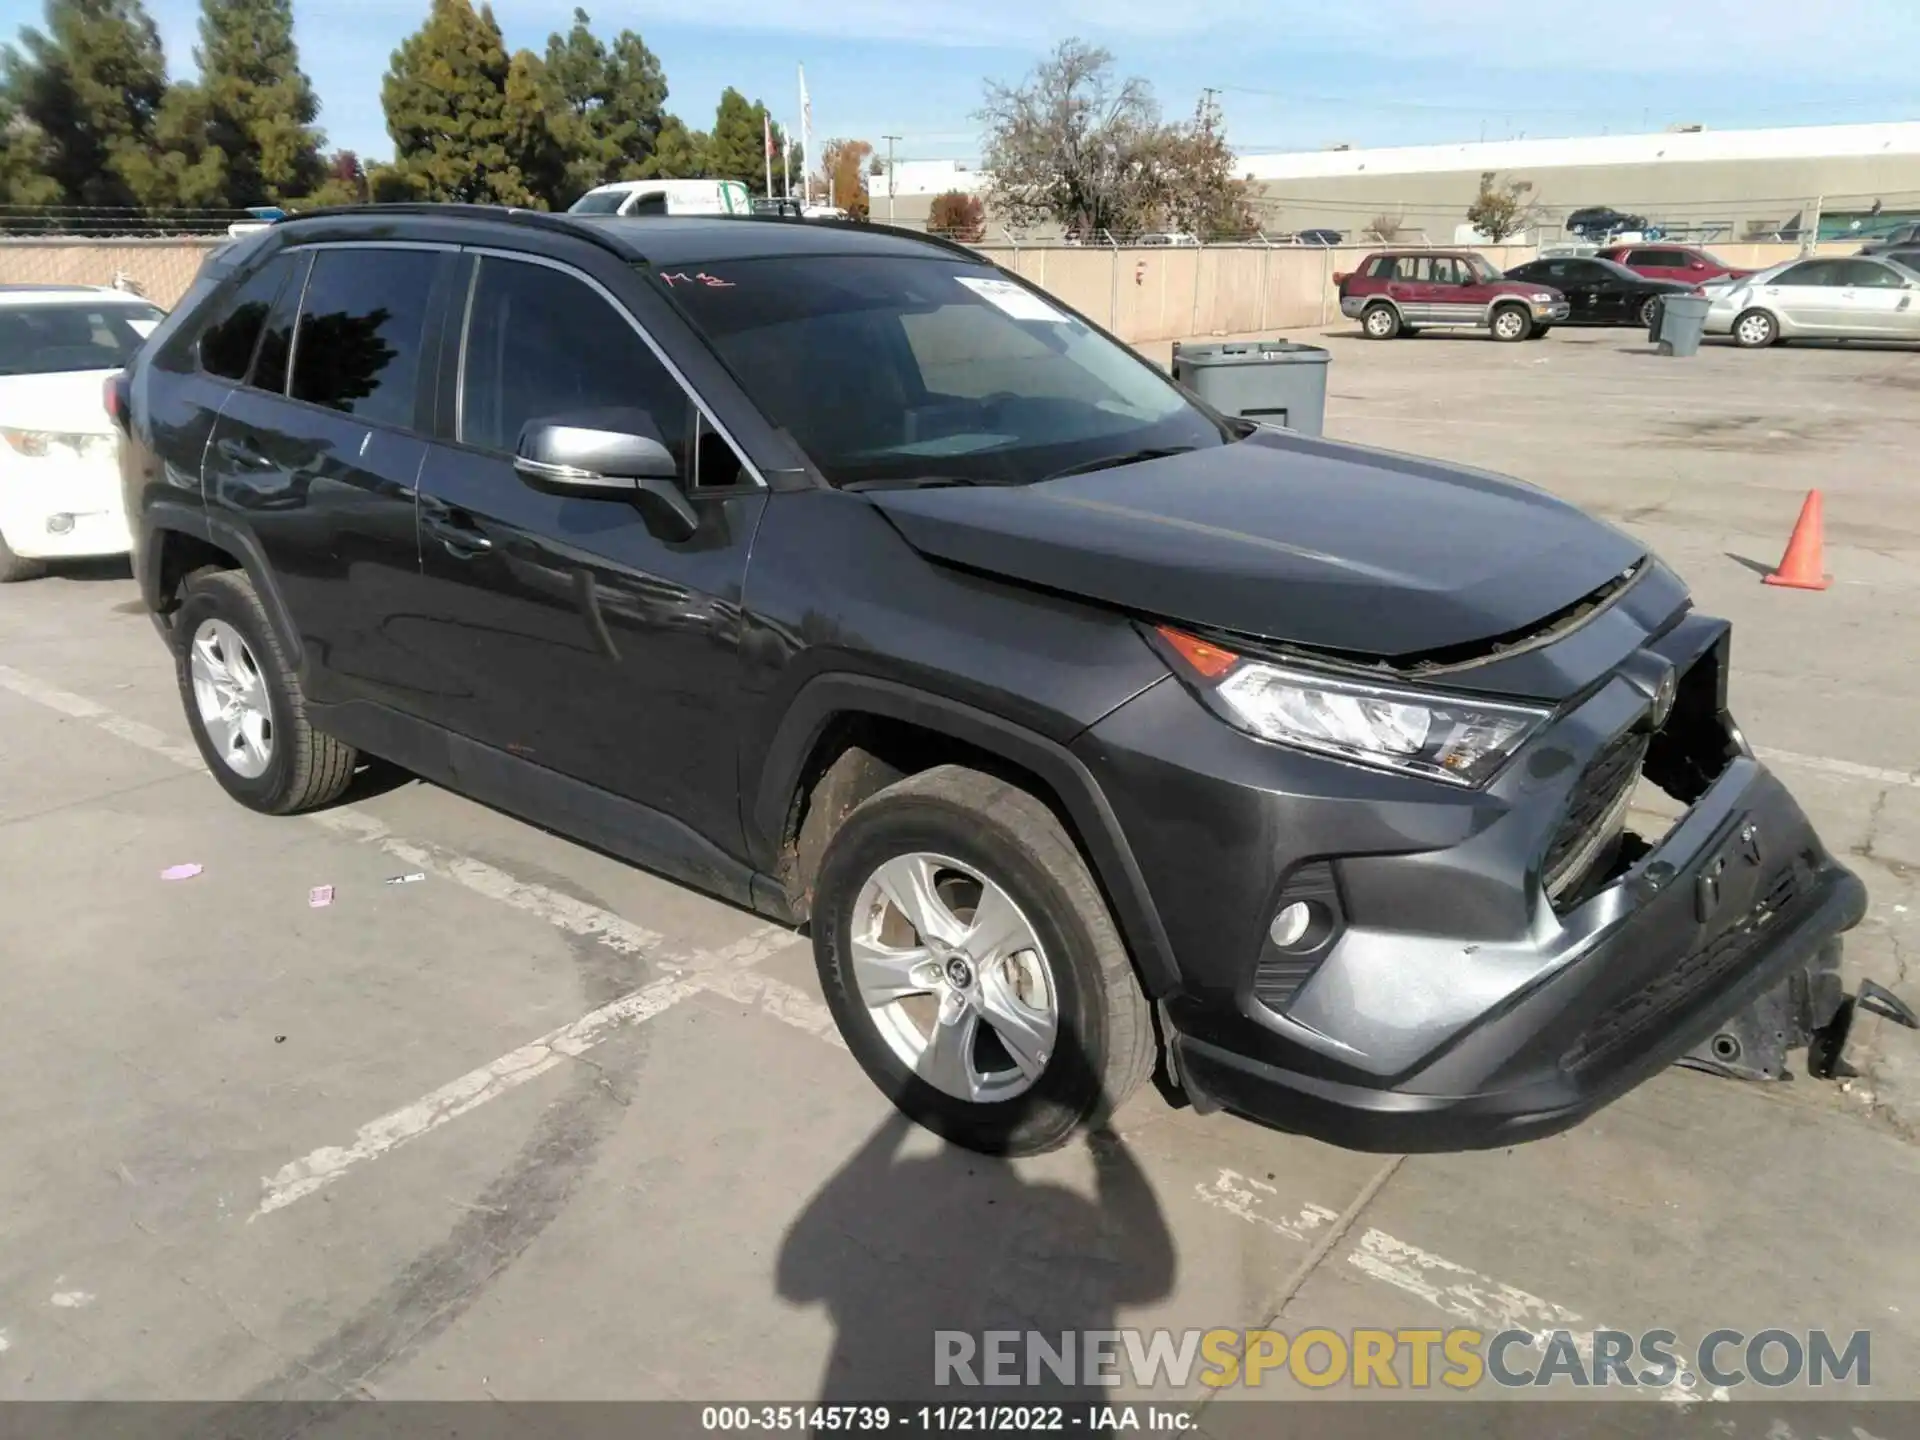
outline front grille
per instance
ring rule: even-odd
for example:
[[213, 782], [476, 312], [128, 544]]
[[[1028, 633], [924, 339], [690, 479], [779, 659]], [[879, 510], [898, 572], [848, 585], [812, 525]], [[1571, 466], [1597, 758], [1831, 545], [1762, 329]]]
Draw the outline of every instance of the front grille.
[[1710, 942], [1684, 957], [1670, 970], [1603, 1012], [1562, 1057], [1563, 1067], [1575, 1070], [1628, 1042], [1670, 1010], [1738, 967], [1768, 933], [1793, 915], [1813, 894], [1813, 855], [1803, 852], [1770, 878], [1758, 901], [1745, 917]]
[[1258, 1002], [1280, 1013], [1326, 958], [1342, 914], [1337, 881], [1330, 861], [1315, 861], [1297, 867], [1288, 878], [1271, 907], [1272, 912], [1296, 901], [1315, 901], [1334, 921], [1327, 934], [1307, 954], [1281, 950], [1268, 939], [1263, 939], [1261, 955], [1254, 968], [1253, 995]]
[[1644, 729], [1636, 727], [1617, 736], [1592, 760], [1576, 782], [1569, 799], [1567, 812], [1547, 849], [1542, 866], [1543, 883], [1556, 908], [1564, 910], [1584, 898], [1582, 882], [1600, 868], [1624, 822], [1627, 805], [1637, 782], [1653, 737]]

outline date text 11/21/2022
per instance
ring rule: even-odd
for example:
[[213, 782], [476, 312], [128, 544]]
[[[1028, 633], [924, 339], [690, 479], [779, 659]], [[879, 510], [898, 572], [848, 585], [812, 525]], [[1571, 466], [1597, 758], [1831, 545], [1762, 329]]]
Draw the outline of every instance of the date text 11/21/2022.
[[1174, 1432], [1190, 1430], [1198, 1424], [1197, 1417], [1184, 1407], [1128, 1404], [962, 1404], [912, 1406], [799, 1404], [704, 1406], [701, 1411], [701, 1430], [709, 1432], [795, 1431], [1017, 1434], [1056, 1432], [1111, 1433], [1128, 1430]]

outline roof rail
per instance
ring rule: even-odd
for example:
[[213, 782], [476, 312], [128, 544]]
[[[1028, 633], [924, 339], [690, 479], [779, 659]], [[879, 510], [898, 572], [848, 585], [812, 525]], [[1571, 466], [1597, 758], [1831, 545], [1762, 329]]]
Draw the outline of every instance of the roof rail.
[[298, 212], [274, 223], [274, 228], [280, 228], [318, 218], [338, 218], [360, 216], [403, 215], [479, 219], [529, 224], [542, 228], [564, 229], [569, 233], [582, 234], [573, 223], [563, 221], [557, 213], [515, 207], [449, 202], [403, 202], [336, 205]]

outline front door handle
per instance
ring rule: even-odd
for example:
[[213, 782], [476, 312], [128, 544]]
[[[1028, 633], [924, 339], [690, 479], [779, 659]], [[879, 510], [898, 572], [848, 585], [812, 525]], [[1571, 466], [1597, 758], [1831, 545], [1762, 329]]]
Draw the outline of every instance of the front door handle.
[[472, 559], [491, 551], [494, 543], [481, 529], [474, 519], [463, 512], [455, 510], [442, 513], [428, 513], [422, 517], [422, 525], [439, 539], [444, 548], [456, 558]]

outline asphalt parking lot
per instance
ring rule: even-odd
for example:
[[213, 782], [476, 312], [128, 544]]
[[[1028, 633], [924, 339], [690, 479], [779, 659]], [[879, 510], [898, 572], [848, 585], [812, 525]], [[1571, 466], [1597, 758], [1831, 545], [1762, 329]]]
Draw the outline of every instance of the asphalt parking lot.
[[[1863, 1020], [1849, 1088], [1803, 1080], [1766, 1089], [1674, 1070], [1568, 1135], [1503, 1152], [1446, 1157], [1357, 1155], [1137, 1096], [1112, 1143], [1006, 1165], [950, 1149], [898, 1122], [832, 1034], [804, 938], [404, 776], [375, 775], [334, 810], [280, 821], [242, 811], [204, 773], [183, 721], [170, 667], [123, 568], [96, 565], [0, 592], [0, 1275], [0, 1399], [787, 1399], [927, 1393], [935, 1329], [1572, 1327], [1675, 1330], [1685, 1345], [1719, 1328], [1871, 1331], [1873, 1394], [1920, 1400], [1920, 1258], [1909, 1241], [1920, 1166], [1920, 1037]], [[1735, 713], [1873, 895], [1847, 964], [1920, 1000], [1905, 967], [1920, 937], [1920, 498], [1909, 445], [1920, 410], [1920, 354], [1843, 347], [1652, 357], [1635, 332], [1563, 330], [1524, 346], [1437, 335], [1381, 346], [1341, 328], [1308, 339], [1333, 351], [1329, 434], [1517, 473], [1643, 535], [1694, 584], [1699, 605], [1735, 621]], [[1807, 488], [1825, 489], [1829, 591], [1764, 588]], [[1261, 1394], [1290, 1398], [1319, 1393], [1277, 1376]]]

